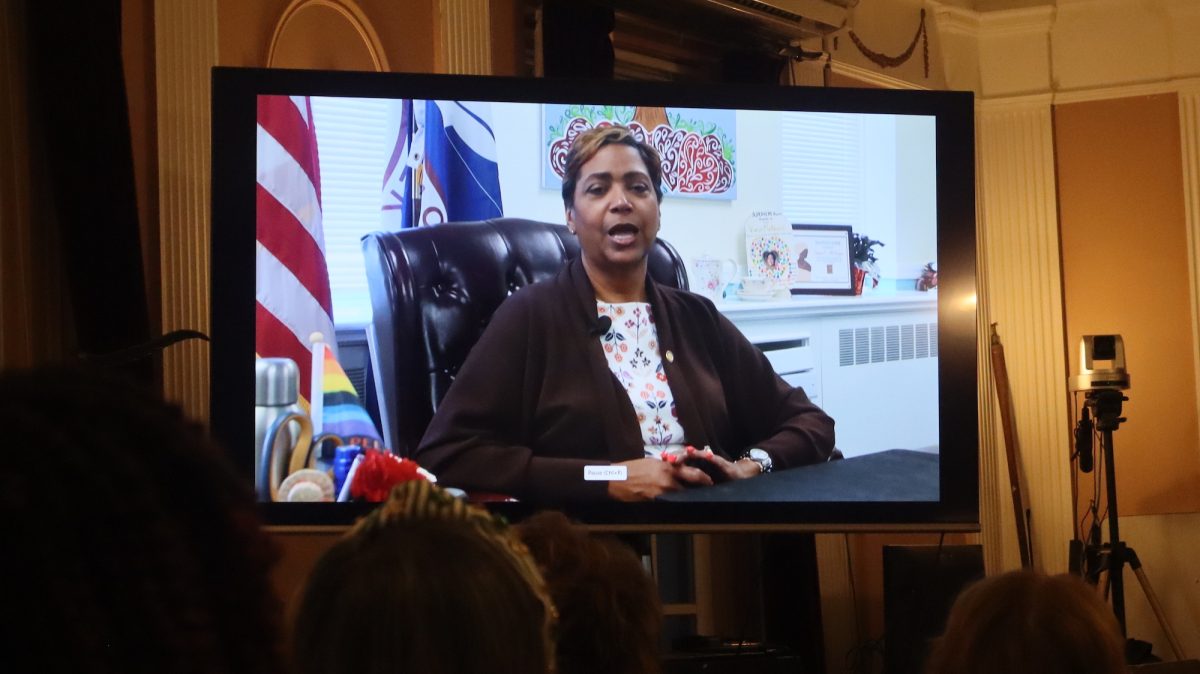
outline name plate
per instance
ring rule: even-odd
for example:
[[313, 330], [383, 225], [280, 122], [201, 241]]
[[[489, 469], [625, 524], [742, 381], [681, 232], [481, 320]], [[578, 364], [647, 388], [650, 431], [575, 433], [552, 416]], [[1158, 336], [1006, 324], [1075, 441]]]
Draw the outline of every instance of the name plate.
[[591, 465], [584, 468], [584, 477], [585, 481], [623, 481], [627, 479], [628, 467], [623, 465]]

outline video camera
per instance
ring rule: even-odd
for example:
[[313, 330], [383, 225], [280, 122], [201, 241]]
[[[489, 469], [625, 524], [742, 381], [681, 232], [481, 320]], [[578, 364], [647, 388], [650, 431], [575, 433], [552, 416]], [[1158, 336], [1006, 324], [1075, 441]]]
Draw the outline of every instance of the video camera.
[[1123, 341], [1120, 335], [1083, 335], [1080, 342], [1080, 367], [1079, 374], [1071, 378], [1070, 385], [1071, 391], [1116, 390], [1124, 390], [1130, 388], [1130, 376], [1125, 369], [1125, 354]]

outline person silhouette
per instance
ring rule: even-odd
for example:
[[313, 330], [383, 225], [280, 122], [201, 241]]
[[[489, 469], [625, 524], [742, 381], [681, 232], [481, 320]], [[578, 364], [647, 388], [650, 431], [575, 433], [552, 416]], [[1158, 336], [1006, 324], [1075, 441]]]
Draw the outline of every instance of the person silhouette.
[[656, 586], [634, 551], [616, 538], [590, 534], [556, 511], [543, 511], [513, 527], [517, 536], [526, 544], [543, 575], [559, 615], [557, 632], [557, 674], [658, 674], [661, 670], [659, 655], [659, 637], [662, 627], [662, 613]]
[[1122, 674], [1127, 671], [1124, 656], [1124, 641], [1114, 615], [1094, 589], [1077, 577], [1068, 575], [1049, 576], [1035, 571], [1014, 571], [983, 580], [965, 590], [953, 604], [944, 633], [934, 642], [924, 674], [999, 674], [1013, 672], [1028, 674]]
[[280, 629], [282, 610], [268, 577], [278, 553], [261, 526], [251, 485], [228, 462], [225, 451], [207, 438], [205, 430], [155, 393], [114, 373], [86, 368], [52, 367], [0, 373], [0, 425], [12, 438], [22, 438], [21, 450], [7, 453], [0, 475], [0, 516], [9, 545], [0, 557], [0, 594], [5, 600], [0, 616], [0, 643], [30, 666], [7, 662], [5, 671], [271, 674], [284, 672]]
[[413, 480], [394, 486], [385, 504], [367, 516], [319, 559], [303, 589], [292, 635], [295, 674], [349, 674], [363, 672], [406, 672], [428, 674], [550, 674], [553, 669], [556, 612], [536, 565], [528, 551], [502, 520], [455, 498], [426, 480]]

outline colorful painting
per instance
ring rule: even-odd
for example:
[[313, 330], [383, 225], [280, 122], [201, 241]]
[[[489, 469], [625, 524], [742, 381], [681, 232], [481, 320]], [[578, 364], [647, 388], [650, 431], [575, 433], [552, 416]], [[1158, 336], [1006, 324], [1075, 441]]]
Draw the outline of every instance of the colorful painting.
[[732, 110], [619, 106], [543, 104], [543, 138], [544, 144], [543, 187], [555, 189], [560, 187], [569, 148], [579, 134], [593, 128], [618, 124], [627, 125], [638, 139], [654, 147], [661, 155], [664, 195], [730, 200], [736, 199], [736, 113]]

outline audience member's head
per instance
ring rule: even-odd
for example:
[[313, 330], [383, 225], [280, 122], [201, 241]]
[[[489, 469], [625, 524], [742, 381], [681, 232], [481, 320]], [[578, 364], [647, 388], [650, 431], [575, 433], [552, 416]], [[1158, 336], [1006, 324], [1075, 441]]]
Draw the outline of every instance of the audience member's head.
[[297, 613], [293, 635], [293, 664], [298, 674], [358, 674], [402, 672], [416, 674], [541, 674], [552, 671], [554, 610], [533, 560], [504, 524], [423, 481], [411, 481], [394, 487], [389, 499], [321, 557], [308, 580]]
[[253, 494], [201, 429], [156, 395], [115, 376], [76, 368], [0, 373], [0, 426], [6, 439], [0, 471], [0, 510], [5, 550], [0, 556], [0, 596], [4, 597], [0, 620], [0, 642], [39, 672], [280, 672], [280, 605], [271, 591], [268, 574], [276, 555], [257, 518]]
[[969, 588], [958, 598], [951, 611], [945, 632], [935, 643], [926, 668], [926, 674], [995, 674], [1019, 672], [1023, 674], [1123, 674], [1126, 670], [1124, 659], [1124, 641], [1113, 613], [1093, 588], [1075, 576], [1063, 575], [1051, 576], [1029, 571], [1018, 571], [986, 579]]
[[557, 674], [653, 674], [659, 671], [659, 640], [662, 616], [656, 586], [632, 550], [615, 539], [589, 536], [560, 513], [545, 511], [514, 527], [540, 566], [559, 614], [557, 641]]

